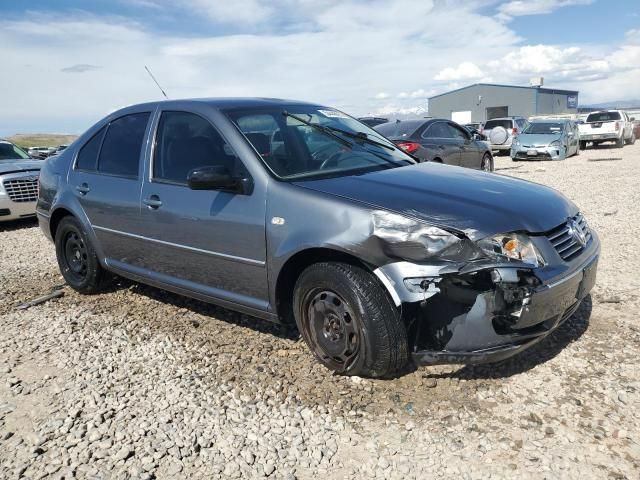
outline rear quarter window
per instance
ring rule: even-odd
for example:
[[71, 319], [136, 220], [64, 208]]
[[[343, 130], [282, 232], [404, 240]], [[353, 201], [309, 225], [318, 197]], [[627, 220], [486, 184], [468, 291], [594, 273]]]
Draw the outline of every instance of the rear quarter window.
[[107, 126], [106, 126], [101, 129], [88, 141], [82, 146], [78, 154], [76, 165], [76, 168], [80, 170], [93, 171], [97, 170], [97, 159]]

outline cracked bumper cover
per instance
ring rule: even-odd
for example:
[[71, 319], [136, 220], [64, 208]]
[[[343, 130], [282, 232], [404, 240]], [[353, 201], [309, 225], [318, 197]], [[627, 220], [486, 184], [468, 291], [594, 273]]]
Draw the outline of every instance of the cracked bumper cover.
[[[414, 312], [418, 338], [427, 338], [426, 345], [417, 341], [412, 348], [414, 364], [421, 365], [445, 363], [484, 363], [500, 361], [521, 352], [540, 341], [556, 329], [576, 311], [582, 301], [594, 286], [600, 249], [599, 238], [595, 237], [573, 266], [566, 268], [562, 274], [528, 287], [515, 287], [515, 283], [509, 284], [516, 272], [512, 269], [484, 267], [485, 271], [496, 270], [503, 275], [493, 276], [494, 284], [492, 288], [477, 292], [467, 301], [454, 300], [444, 286], [444, 279], [456, 277], [455, 269], [436, 266], [419, 265], [408, 262], [398, 262], [382, 266], [374, 272], [390, 292], [397, 305]], [[421, 293], [410, 288], [412, 283], [405, 280], [414, 278], [428, 278]], [[513, 299], [513, 293], [523, 292], [519, 299]], [[535, 276], [535, 268], [524, 275]], [[429, 330], [425, 337], [424, 328]]]

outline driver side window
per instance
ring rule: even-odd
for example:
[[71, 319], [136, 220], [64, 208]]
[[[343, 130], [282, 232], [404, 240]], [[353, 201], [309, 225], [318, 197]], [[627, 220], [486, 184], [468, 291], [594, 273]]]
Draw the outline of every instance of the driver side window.
[[173, 111], [162, 112], [157, 131], [153, 167], [153, 180], [158, 181], [186, 185], [189, 172], [196, 168], [208, 166], [224, 166], [231, 175], [238, 174], [242, 164], [235, 153], [209, 121], [193, 113]]

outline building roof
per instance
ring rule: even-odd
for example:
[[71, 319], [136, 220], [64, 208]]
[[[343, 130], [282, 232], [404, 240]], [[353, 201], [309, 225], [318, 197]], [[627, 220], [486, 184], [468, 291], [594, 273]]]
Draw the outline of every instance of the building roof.
[[429, 100], [460, 91], [474, 87], [479, 86], [499, 87], [504, 88], [514, 88], [532, 90], [536, 90], [543, 93], [551, 93], [572, 95], [576, 95], [580, 92], [572, 90], [555, 89], [539, 87], [529, 86], [506, 85], [502, 84], [480, 83], [476, 83], [463, 87], [430, 97], [429, 96]]

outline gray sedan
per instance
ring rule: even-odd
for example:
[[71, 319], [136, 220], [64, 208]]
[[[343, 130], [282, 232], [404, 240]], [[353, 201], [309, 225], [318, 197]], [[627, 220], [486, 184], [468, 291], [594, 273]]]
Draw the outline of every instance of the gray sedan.
[[375, 130], [391, 140], [403, 150], [417, 158], [421, 162], [428, 161], [488, 171], [493, 171], [494, 167], [493, 158], [489, 144], [481, 139], [479, 135], [470, 133], [467, 129], [454, 122], [444, 119], [430, 119], [428, 120], [419, 120], [395, 121], [376, 126]]
[[535, 120], [527, 125], [523, 132], [514, 139], [511, 150], [511, 156], [514, 161], [519, 160], [564, 160], [570, 156], [579, 154], [580, 150], [579, 133], [577, 125], [572, 120]]

